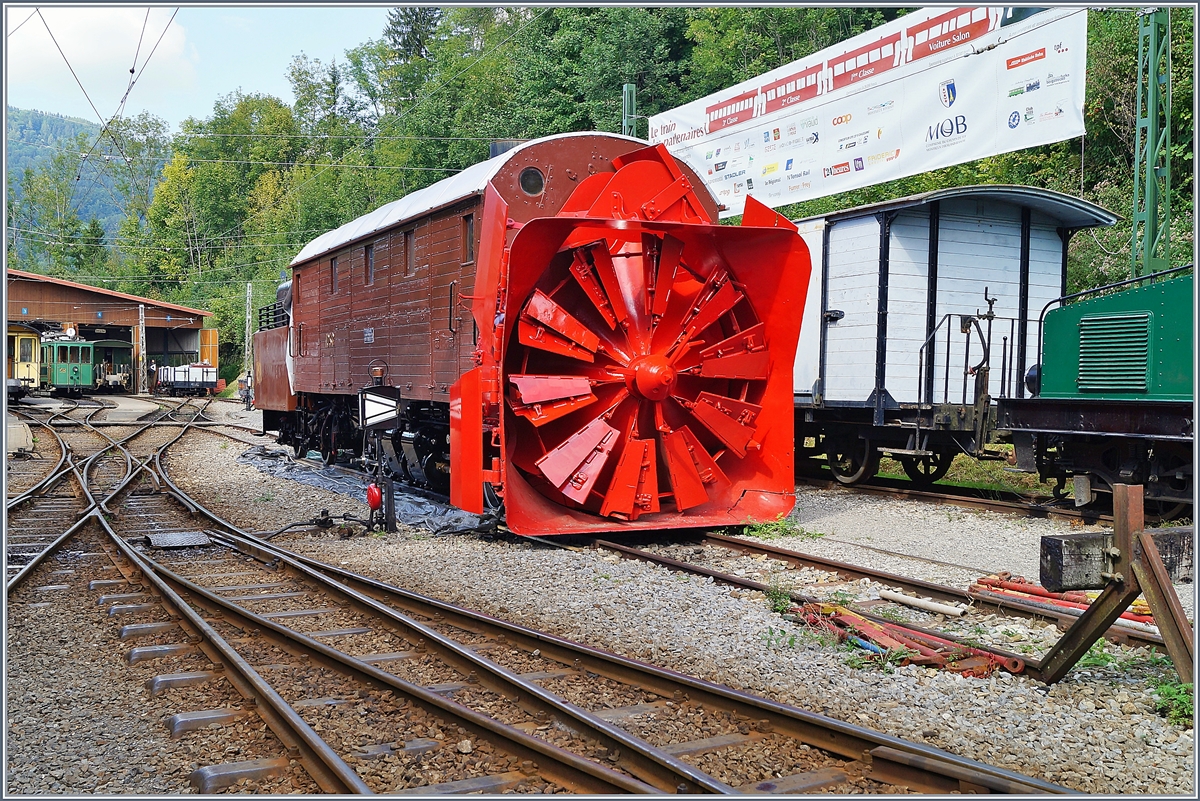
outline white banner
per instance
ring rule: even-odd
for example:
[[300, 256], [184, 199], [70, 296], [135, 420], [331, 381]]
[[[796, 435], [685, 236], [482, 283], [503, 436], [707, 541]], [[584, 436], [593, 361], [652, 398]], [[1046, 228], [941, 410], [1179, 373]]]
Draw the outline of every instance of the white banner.
[[1082, 135], [1087, 32], [1086, 8], [961, 7], [922, 9], [827, 49], [710, 96], [650, 118], [650, 142], [663, 144], [695, 169], [724, 208], [722, 218], [742, 213], [747, 194], [773, 208], [973, 160]]

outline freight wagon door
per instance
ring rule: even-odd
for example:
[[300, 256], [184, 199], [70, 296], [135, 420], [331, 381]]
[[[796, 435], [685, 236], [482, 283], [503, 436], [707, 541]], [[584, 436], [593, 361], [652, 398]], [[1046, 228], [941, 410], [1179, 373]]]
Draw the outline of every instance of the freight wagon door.
[[218, 360], [218, 329], [214, 328], [203, 328], [199, 330], [199, 360], [214, 367], [219, 367]]
[[862, 404], [868, 402], [875, 385], [879, 280], [879, 224], [874, 216], [838, 222], [827, 228], [828, 254], [823, 320], [825, 343], [822, 362], [824, 375], [824, 398], [825, 402]]

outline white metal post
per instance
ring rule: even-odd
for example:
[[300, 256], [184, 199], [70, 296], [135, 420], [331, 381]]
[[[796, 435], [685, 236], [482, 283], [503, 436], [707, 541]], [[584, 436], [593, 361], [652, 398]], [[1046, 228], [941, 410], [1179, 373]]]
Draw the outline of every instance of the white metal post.
[[252, 365], [252, 316], [253, 312], [252, 289], [252, 283], [247, 281], [246, 288], [246, 312], [244, 354], [243, 374], [248, 377], [250, 373]]
[[138, 394], [148, 394], [150, 387], [150, 383], [147, 371], [145, 322], [145, 304], [139, 304], [138, 342]]

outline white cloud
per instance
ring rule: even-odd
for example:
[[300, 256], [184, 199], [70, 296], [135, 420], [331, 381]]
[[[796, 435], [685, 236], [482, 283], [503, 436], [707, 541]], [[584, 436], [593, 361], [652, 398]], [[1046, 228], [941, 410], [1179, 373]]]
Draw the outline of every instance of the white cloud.
[[[168, 7], [152, 7], [147, 18], [146, 8], [50, 7], [41, 9], [45, 24], [36, 15], [8, 38], [5, 70], [9, 104], [20, 107], [56, 111], [96, 121], [96, 116], [67, 65], [67, 61], [98, 111], [105, 119], [115, 112], [132, 76], [129, 72], [137, 52], [136, 71], [141, 74], [127, 101], [126, 111], [133, 113], [142, 108], [160, 106], [170, 95], [195, 89], [197, 54], [187, 41], [187, 31], [177, 18], [163, 35], [173, 9]], [[7, 16], [10, 31], [29, 15], [28, 9], [9, 7]], [[142, 69], [153, 49], [153, 55], [143, 73]]]

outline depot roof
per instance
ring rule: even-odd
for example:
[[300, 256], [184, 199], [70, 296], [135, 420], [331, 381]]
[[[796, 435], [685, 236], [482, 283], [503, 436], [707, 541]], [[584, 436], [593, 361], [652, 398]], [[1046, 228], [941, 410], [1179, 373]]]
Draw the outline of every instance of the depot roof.
[[9, 268], [7, 272], [7, 279], [10, 283], [14, 280], [27, 280], [51, 284], [78, 289], [110, 297], [117, 298], [159, 308], [181, 312], [186, 314], [206, 317], [212, 316], [212, 312], [192, 308], [155, 299], [143, 297], [41, 274], [23, 271]]

